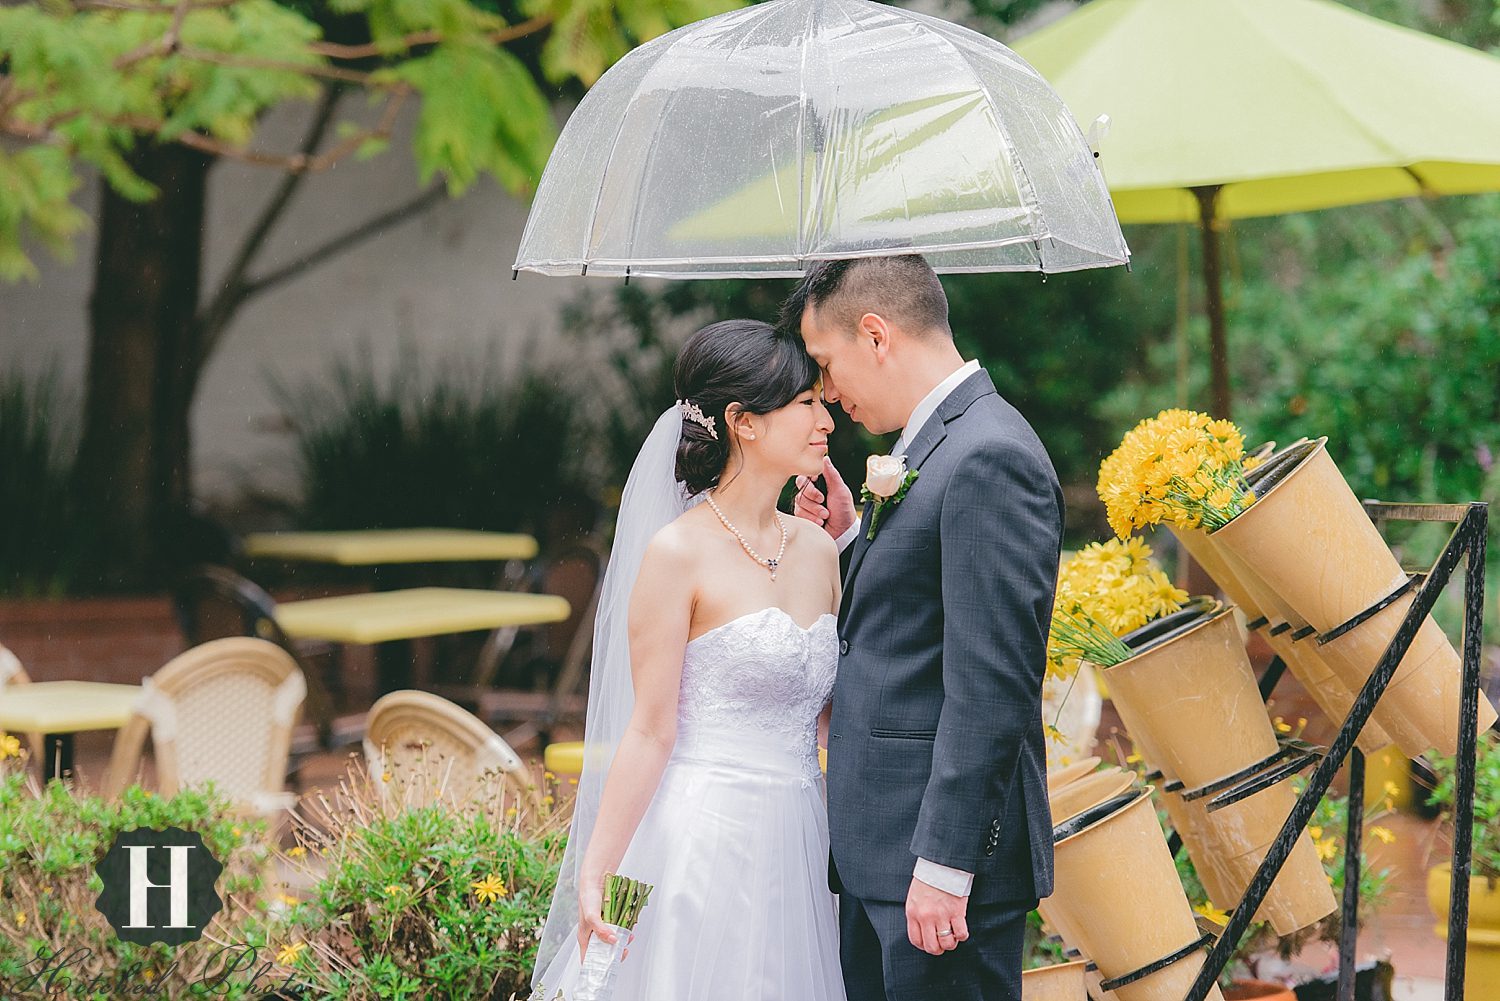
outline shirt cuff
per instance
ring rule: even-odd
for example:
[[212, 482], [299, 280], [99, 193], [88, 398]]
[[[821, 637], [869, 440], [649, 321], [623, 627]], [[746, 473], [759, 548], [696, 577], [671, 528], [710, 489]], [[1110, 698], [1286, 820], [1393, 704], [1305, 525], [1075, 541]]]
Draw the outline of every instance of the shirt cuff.
[[935, 888], [956, 896], [966, 897], [970, 895], [974, 873], [950, 867], [918, 857], [915, 864], [914, 877], [919, 880]]
[[837, 540], [837, 545], [840, 552], [844, 552], [856, 540], [862, 522], [857, 518], [853, 523]]

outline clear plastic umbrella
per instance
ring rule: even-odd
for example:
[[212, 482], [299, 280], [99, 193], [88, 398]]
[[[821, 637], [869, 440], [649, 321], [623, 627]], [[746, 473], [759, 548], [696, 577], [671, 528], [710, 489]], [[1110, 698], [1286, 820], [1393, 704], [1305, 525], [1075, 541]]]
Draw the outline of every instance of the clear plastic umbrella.
[[943, 20], [863, 0], [777, 0], [690, 24], [637, 48], [601, 77], [569, 118], [540, 182], [514, 268], [546, 274], [690, 278], [795, 276], [817, 259], [921, 252], [938, 271], [1066, 271], [1128, 263], [1128, 252], [1094, 155], [1071, 114], [1045, 80], [1015, 53], [991, 39]]

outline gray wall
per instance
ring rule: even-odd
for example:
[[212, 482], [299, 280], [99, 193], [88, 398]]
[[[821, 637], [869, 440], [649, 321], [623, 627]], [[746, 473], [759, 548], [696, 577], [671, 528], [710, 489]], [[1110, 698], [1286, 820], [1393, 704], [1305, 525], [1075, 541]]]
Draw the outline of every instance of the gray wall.
[[[527, 337], [554, 341], [558, 306], [582, 288], [603, 289], [604, 281], [523, 275], [513, 283], [510, 270], [529, 206], [485, 179], [456, 201], [447, 201], [252, 301], [243, 309], [206, 369], [193, 412], [195, 491], [211, 503], [229, 502], [250, 482], [256, 489], [291, 495], [295, 487], [289, 438], [269, 388], [268, 370], [294, 382], [326, 372], [332, 361], [366, 344], [382, 371], [394, 364], [402, 338], [417, 345], [422, 364], [440, 365], [498, 350], [511, 361]], [[92, 275], [93, 233], [78, 240], [72, 263], [59, 263], [39, 248], [33, 256], [42, 272], [39, 281], [0, 285], [0, 366], [37, 372], [53, 365], [80, 406], [87, 353], [87, 301]], [[260, 270], [294, 258], [331, 235], [414, 196], [420, 189], [407, 141], [417, 108], [408, 105], [388, 153], [369, 161], [346, 160], [306, 181], [261, 257]], [[282, 175], [270, 168], [222, 161], [211, 174], [205, 287], [218, 281], [243, 235]], [[311, 108], [302, 105], [277, 110], [262, 126], [256, 146], [277, 151], [295, 150]], [[77, 194], [78, 203], [96, 217], [98, 186], [92, 179]], [[364, 117], [363, 100], [345, 102], [343, 119]]]

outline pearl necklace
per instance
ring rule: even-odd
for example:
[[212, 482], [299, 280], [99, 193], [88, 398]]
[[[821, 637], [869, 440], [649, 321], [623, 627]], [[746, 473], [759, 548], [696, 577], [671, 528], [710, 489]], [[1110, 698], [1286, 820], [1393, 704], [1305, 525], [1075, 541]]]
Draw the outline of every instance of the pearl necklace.
[[769, 570], [772, 582], [776, 580], [777, 570], [784, 555], [788, 537], [786, 524], [780, 512], [776, 513], [781, 532], [780, 548], [775, 558], [763, 558], [746, 540], [740, 532], [726, 517], [709, 494], [705, 494], [704, 498], [723, 524], [737, 539], [747, 555]]

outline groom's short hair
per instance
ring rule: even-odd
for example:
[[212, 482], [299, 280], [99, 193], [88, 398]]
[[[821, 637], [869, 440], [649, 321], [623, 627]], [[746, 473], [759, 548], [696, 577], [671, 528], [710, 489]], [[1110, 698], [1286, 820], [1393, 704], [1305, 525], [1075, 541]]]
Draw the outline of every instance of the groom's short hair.
[[947, 297], [937, 275], [921, 255], [908, 255], [818, 261], [807, 269], [803, 278], [782, 306], [779, 325], [793, 336], [799, 331], [802, 315], [809, 306], [819, 310], [831, 325], [850, 333], [865, 313], [877, 313], [912, 333], [941, 332], [951, 337]]

